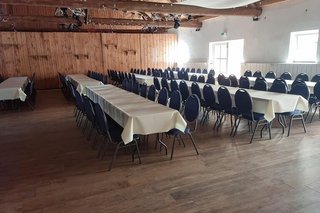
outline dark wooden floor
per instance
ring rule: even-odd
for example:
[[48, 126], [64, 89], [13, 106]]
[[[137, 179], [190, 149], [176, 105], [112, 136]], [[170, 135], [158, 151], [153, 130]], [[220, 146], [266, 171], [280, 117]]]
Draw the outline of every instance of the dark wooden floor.
[[[280, 128], [272, 129], [273, 139], [271, 140], [256, 138], [253, 144], [248, 144], [249, 136], [246, 125], [242, 126], [236, 139], [229, 137], [230, 125], [227, 121], [219, 132], [212, 130], [212, 121], [199, 129], [195, 136], [201, 155], [196, 155], [190, 143], [186, 139], [187, 147], [177, 146], [174, 159], [170, 161], [168, 157], [154, 149], [152, 137], [148, 146], [141, 146], [142, 164], [132, 163], [128, 154], [120, 151], [118, 160], [111, 172], [107, 172], [107, 166], [110, 161], [112, 151], [111, 149], [104, 161], [96, 159], [97, 151], [91, 149], [90, 145], [76, 125], [72, 115], [73, 105], [64, 99], [60, 91], [39, 91], [36, 110], [32, 111], [24, 107], [20, 112], [2, 111], [0, 117], [0, 212], [147, 212], [320, 212], [320, 122], [318, 118], [311, 124], [307, 125], [308, 133], [304, 135], [300, 123], [294, 123], [294, 128], [290, 137], [282, 136]], [[171, 139], [166, 139], [166, 143], [171, 147]]]

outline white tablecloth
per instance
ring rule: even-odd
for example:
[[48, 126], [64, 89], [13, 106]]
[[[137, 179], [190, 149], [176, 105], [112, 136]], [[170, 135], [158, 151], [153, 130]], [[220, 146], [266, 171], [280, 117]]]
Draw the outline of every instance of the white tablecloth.
[[156, 103], [135, 94], [126, 91], [112, 85], [105, 85], [101, 86], [93, 86], [85, 88], [85, 93], [93, 102], [98, 103], [106, 113], [124, 128], [121, 136], [125, 144], [131, 142], [134, 134], [140, 134], [145, 135], [169, 131], [170, 129], [175, 128], [184, 131], [186, 127], [186, 122], [178, 111]]
[[[307, 81], [308, 82], [305, 82], [309, 89], [311, 93], [313, 93], [314, 87], [316, 83], [315, 82], [311, 82]], [[269, 78], [265, 78], [265, 80], [266, 80], [268, 84], [268, 88], [270, 88], [274, 80], [274, 79]], [[257, 77], [248, 77], [249, 81], [250, 81], [250, 85], [253, 86], [255, 82], [256, 78]], [[294, 81], [295, 80], [285, 80], [288, 86], [289, 91], [291, 88], [291, 86]]]
[[[271, 121], [275, 118], [275, 113], [279, 113], [290, 112], [296, 110], [308, 111], [309, 107], [308, 105], [308, 101], [301, 96], [297, 95], [285, 94], [269, 92], [246, 89], [252, 98], [253, 104], [253, 111], [257, 113], [261, 113], [265, 114], [266, 120]], [[229, 91], [233, 101], [233, 105], [235, 106], [234, 101], [234, 96], [236, 92], [239, 88], [231, 87], [227, 87]], [[211, 85], [215, 93], [216, 100], [218, 103], [217, 92], [220, 86], [218, 85]], [[201, 90], [201, 93], [205, 84], [203, 83], [198, 83]], [[190, 90], [192, 82], [186, 81]], [[180, 79], [176, 81], [180, 84]]]
[[[197, 77], [197, 78], [201, 75], [203, 75], [205, 78], [205, 82], [207, 80], [208, 76], [208, 74], [194, 73], [188, 72], [189, 79], [190, 79], [192, 75], [196, 75]], [[173, 71], [175, 79], [178, 79], [178, 72], [177, 71]]]
[[24, 92], [25, 89], [28, 83], [28, 77], [12, 77], [7, 79], [0, 84], [0, 100], [12, 100], [19, 99], [24, 102], [27, 96]]
[[134, 74], [136, 78], [137, 82], [139, 82], [139, 84], [141, 84], [146, 83], [148, 87], [149, 86], [153, 85], [153, 76], [144, 75], [138, 74]]
[[85, 87], [90, 86], [95, 86], [104, 85], [102, 82], [91, 78], [83, 74], [71, 74], [66, 76], [66, 80], [71, 82], [76, 88], [77, 91], [81, 94], [85, 94], [84, 91]]

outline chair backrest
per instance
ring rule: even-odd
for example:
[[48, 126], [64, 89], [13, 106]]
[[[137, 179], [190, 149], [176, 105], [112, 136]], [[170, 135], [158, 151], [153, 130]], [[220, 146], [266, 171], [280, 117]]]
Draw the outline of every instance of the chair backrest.
[[187, 73], [190, 72], [190, 68], [186, 68], [186, 70], [185, 70]]
[[319, 101], [320, 99], [320, 81], [319, 81], [315, 84], [314, 88], [313, 93]]
[[149, 88], [148, 94], [147, 98], [152, 101], [155, 101], [156, 95], [156, 89], [154, 85], [151, 85]]
[[184, 101], [188, 98], [190, 94], [189, 91], [188, 87], [185, 81], [180, 81], [179, 85], [179, 89], [181, 93], [182, 99]]
[[202, 73], [204, 74], [208, 74], [208, 70], [207, 69], [203, 69]]
[[197, 73], [202, 73], [201, 69], [199, 67], [197, 70]]
[[252, 109], [252, 99], [248, 92], [247, 91], [243, 89], [240, 89], [236, 91], [235, 96], [235, 103], [237, 111], [238, 114], [241, 115], [245, 113], [246, 115], [250, 115], [251, 112], [251, 118], [253, 118]]
[[290, 93], [291, 94], [299, 95], [303, 97], [307, 100], [309, 100], [310, 93], [309, 89], [307, 85], [303, 83], [298, 83], [296, 84], [291, 88]]
[[170, 98], [169, 107], [176, 110], [180, 111], [181, 108], [182, 98], [181, 94], [179, 90], [174, 90], [176, 91], [173, 91]]
[[244, 74], [244, 76], [248, 77], [252, 77], [252, 74], [251, 70], [246, 70]]
[[168, 92], [166, 88], [162, 88], [159, 93], [158, 98], [158, 103], [166, 106], [168, 101]]
[[159, 81], [157, 77], [154, 77], [153, 82], [156, 89], [157, 90], [159, 91], [161, 89]]
[[78, 91], [77, 90], [73, 91], [75, 92], [75, 96], [76, 104], [79, 110], [83, 112], [84, 112], [84, 105], [82, 97]]
[[304, 81], [309, 81], [309, 76], [305, 73], [301, 73], [297, 75], [295, 79], [302, 79]]
[[217, 104], [216, 103], [214, 92], [212, 87], [210, 86], [212, 85], [206, 84], [203, 88], [203, 97], [205, 101], [207, 107], [213, 107]]
[[209, 74], [212, 74], [214, 78], [215, 75], [215, 73], [214, 69], [210, 69]]
[[231, 86], [234, 87], [238, 87], [239, 85], [237, 78], [235, 75], [231, 74], [229, 77], [229, 78], [231, 82]]
[[269, 78], [274, 79], [276, 78], [276, 73], [273, 71], [269, 71], [265, 76], [265, 78]]
[[192, 68], [190, 72], [193, 73], [195, 73], [195, 68]]
[[221, 84], [221, 81], [226, 77], [221, 73], [220, 73], [217, 78], [218, 83]]
[[190, 81], [196, 82], [197, 80], [197, 76], [195, 74], [190, 77]]
[[316, 82], [320, 81], [320, 74], [317, 74], [313, 76], [311, 80], [312, 82]]
[[253, 87], [254, 90], [266, 91], [268, 90], [268, 86], [267, 82], [262, 80], [257, 80], [259, 81], [255, 81], [255, 83]]
[[190, 123], [196, 121], [199, 115], [200, 109], [200, 101], [197, 95], [192, 95], [188, 97], [185, 103], [184, 113], [184, 117], [186, 121]]
[[215, 78], [213, 77], [209, 77], [209, 74], [207, 79], [206, 82], [206, 83], [213, 84], [215, 84]]
[[200, 101], [201, 99], [201, 93], [199, 85], [195, 82], [193, 82], [191, 86], [191, 93], [197, 95], [199, 99]]
[[304, 80], [299, 78], [296, 78], [291, 85], [291, 88], [295, 86], [296, 84], [300, 84], [301, 83], [306, 84]]
[[250, 87], [250, 82], [247, 76], [241, 76], [239, 80], [239, 87], [242, 88], [249, 89]]
[[197, 82], [204, 83], [205, 83], [205, 77], [202, 75], [200, 75], [197, 80]]
[[262, 77], [262, 75], [261, 71], [258, 70], [254, 72], [253, 77]]
[[175, 79], [174, 73], [171, 69], [170, 72], [170, 79]]
[[162, 78], [161, 80], [161, 84], [162, 88], [166, 88], [168, 92], [169, 90], [168, 80], [166, 78]]
[[147, 97], [147, 84], [145, 83], [143, 83], [140, 88], [140, 95], [145, 98]]
[[140, 85], [137, 81], [133, 81], [132, 91], [136, 94], [139, 95], [140, 91]]
[[222, 79], [221, 82], [222, 83], [218, 83], [221, 85], [226, 86], [231, 86], [231, 80], [228, 78], [226, 77]]
[[222, 86], [220, 88], [219, 86], [218, 93], [218, 97], [219, 107], [223, 110], [225, 110], [230, 111], [232, 108], [232, 102], [231, 97], [229, 91], [226, 87]]
[[90, 99], [86, 96], [82, 95], [82, 98], [83, 100], [85, 113], [89, 121], [94, 122], [95, 118], [94, 110]]
[[183, 74], [183, 78], [181, 79], [188, 81], [189, 81], [189, 76], [187, 72], [183, 72], [182, 76]]
[[285, 72], [281, 74], [280, 78], [284, 79], [285, 80], [292, 80], [292, 76], [291, 73], [287, 72]]
[[171, 90], [172, 92], [176, 90], [179, 90], [179, 86], [177, 82], [178, 81], [172, 80], [171, 80], [170, 84]]
[[288, 88], [286, 82], [279, 78], [277, 79], [275, 79], [272, 84], [272, 86], [271, 86], [269, 91], [272, 92], [282, 93], [286, 93], [288, 92]]
[[93, 107], [94, 108], [95, 120], [96, 123], [98, 128], [102, 134], [107, 135], [108, 135], [108, 125], [106, 116], [100, 105], [97, 103], [95, 103]]

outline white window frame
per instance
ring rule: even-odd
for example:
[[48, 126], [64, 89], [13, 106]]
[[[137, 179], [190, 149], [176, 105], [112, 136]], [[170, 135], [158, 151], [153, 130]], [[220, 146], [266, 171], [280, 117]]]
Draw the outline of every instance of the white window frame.
[[[221, 61], [224, 60], [226, 61], [226, 72], [223, 74], [227, 74], [228, 72], [228, 49], [229, 45], [228, 42], [224, 41], [222, 42], [210, 42], [209, 60], [209, 69], [214, 68], [215, 68], [217, 72], [220, 72], [221, 70]], [[221, 56], [221, 47], [222, 45], [226, 45], [226, 57], [220, 57], [216, 57], [215, 52], [216, 45], [220, 47], [220, 56]], [[219, 67], [215, 64], [216, 62], [217, 59], [219, 62]]]

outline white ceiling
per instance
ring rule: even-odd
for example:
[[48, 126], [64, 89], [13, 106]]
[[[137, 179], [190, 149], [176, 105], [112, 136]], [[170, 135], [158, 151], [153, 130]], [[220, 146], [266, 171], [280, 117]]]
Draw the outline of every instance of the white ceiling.
[[252, 3], [260, 1], [261, 0], [183, 0], [183, 1], [178, 3], [178, 4], [182, 4], [198, 6], [209, 8], [220, 9], [232, 8], [244, 6]]

